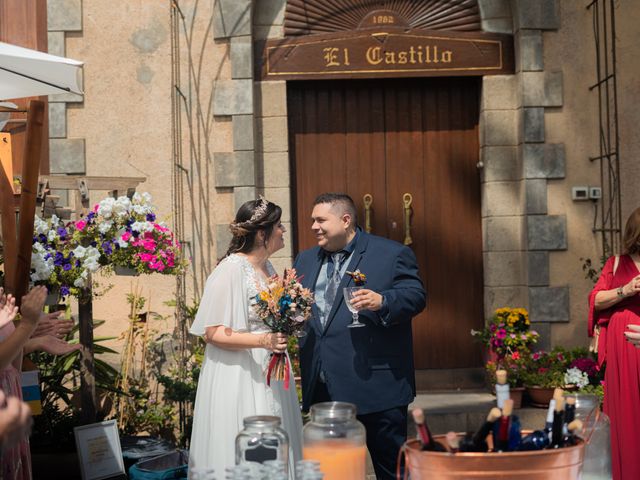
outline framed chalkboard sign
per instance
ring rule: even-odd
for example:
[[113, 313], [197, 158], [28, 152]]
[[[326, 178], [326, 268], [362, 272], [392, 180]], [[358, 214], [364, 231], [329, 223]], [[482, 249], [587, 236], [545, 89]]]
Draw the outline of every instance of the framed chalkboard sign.
[[74, 432], [83, 480], [102, 480], [125, 473], [124, 465], [116, 420], [102, 422], [74, 428]]

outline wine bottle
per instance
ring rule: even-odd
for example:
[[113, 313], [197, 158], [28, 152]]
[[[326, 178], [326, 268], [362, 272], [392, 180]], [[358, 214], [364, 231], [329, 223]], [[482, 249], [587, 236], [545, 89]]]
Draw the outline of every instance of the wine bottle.
[[514, 451], [518, 449], [522, 440], [521, 424], [518, 416], [512, 414], [509, 434], [509, 440], [508, 451]]
[[504, 401], [504, 406], [502, 410], [502, 415], [498, 421], [498, 426], [494, 450], [501, 452], [509, 451], [509, 440], [511, 425], [511, 417], [513, 409], [513, 399], [508, 399]]
[[495, 386], [496, 394], [497, 407], [502, 409], [504, 405], [504, 401], [510, 398], [510, 388], [507, 382], [507, 371], [502, 369], [496, 371], [496, 382]]
[[536, 430], [522, 438], [521, 442], [518, 448], [519, 451], [525, 451], [540, 450], [544, 449], [548, 447], [550, 443], [550, 439], [549, 435], [546, 431], [542, 430]]
[[564, 447], [573, 446], [577, 444], [578, 436], [578, 432], [582, 431], [583, 427], [583, 422], [578, 419], [573, 420], [567, 425], [568, 433], [565, 437], [564, 442]]
[[555, 407], [552, 428], [552, 436], [550, 448], [561, 448], [564, 444], [564, 434], [563, 430], [564, 424], [564, 397], [561, 395], [555, 397]]
[[491, 433], [494, 426], [501, 415], [501, 410], [495, 407], [490, 410], [487, 416], [486, 420], [475, 434], [467, 434], [460, 443], [459, 451], [464, 452], [488, 452], [488, 445], [486, 440], [487, 436]]
[[459, 451], [460, 441], [457, 433], [452, 431], [451, 431], [446, 434], [445, 440], [446, 438], [447, 450], [451, 453], [456, 453]]
[[418, 438], [422, 445], [422, 450], [441, 451], [446, 451], [446, 448], [441, 444], [434, 440], [427, 426], [423, 409], [417, 408], [411, 411], [416, 426]]
[[555, 399], [552, 398], [549, 403], [546, 420], [544, 430], [547, 434], [550, 441], [551, 437], [552, 427], [555, 408]]
[[568, 396], [565, 401], [564, 420], [564, 432], [563, 432], [565, 436], [569, 435], [568, 424], [572, 422], [575, 418], [576, 402], [576, 398], [573, 396]]

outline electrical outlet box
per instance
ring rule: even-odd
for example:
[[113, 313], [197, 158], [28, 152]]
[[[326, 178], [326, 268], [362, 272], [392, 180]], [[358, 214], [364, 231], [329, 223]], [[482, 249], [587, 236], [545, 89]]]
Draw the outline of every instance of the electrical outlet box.
[[589, 200], [589, 198], [590, 190], [588, 186], [574, 186], [576, 187], [572, 187], [572, 198], [574, 201], [578, 201]]
[[601, 187], [589, 187], [589, 198], [592, 200], [598, 200], [602, 198], [602, 191]]

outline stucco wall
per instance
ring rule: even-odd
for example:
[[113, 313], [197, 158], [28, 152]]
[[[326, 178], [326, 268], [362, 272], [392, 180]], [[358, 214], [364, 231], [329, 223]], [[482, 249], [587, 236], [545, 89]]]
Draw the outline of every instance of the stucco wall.
[[[564, 142], [566, 157], [566, 179], [549, 182], [548, 205], [550, 214], [567, 215], [568, 250], [550, 253], [550, 279], [552, 285], [570, 285], [570, 323], [553, 325], [551, 343], [569, 346], [584, 345], [586, 341], [587, 304], [586, 299], [593, 283], [584, 278], [581, 258], [591, 258], [598, 266], [601, 248], [600, 235], [592, 232], [596, 204], [591, 201], [571, 201], [571, 187], [585, 185], [600, 186], [600, 164], [588, 159], [599, 154], [598, 129], [598, 97], [596, 91], [589, 91], [589, 86], [596, 84], [596, 60], [592, 13], [580, 2], [559, 2], [561, 10], [561, 29], [544, 33], [544, 60], [546, 69], [563, 71], [564, 103], [562, 108], [546, 111], [546, 135], [549, 142]], [[640, 193], [636, 186], [640, 173], [640, 163], [636, 160], [639, 148], [637, 126], [640, 119], [635, 103], [639, 85], [640, 64], [635, 47], [640, 39], [635, 15], [640, 14], [640, 5], [632, 2], [617, 4], [616, 14], [618, 45], [618, 100], [621, 155], [622, 207], [623, 224], [631, 210], [640, 204]]]
[[[67, 111], [67, 137], [85, 138], [86, 175], [147, 177], [137, 190], [151, 193], [161, 219], [172, 225], [172, 180], [173, 176], [171, 18], [170, 2], [146, 2], [82, 0], [82, 31], [66, 36], [66, 55], [84, 61], [84, 102], [69, 107]], [[207, 273], [215, 266], [215, 237], [212, 224], [230, 221], [233, 209], [229, 193], [211, 188], [214, 179], [212, 152], [229, 149], [232, 141], [230, 117], [214, 118], [210, 113], [215, 81], [231, 77], [228, 59], [229, 41], [214, 41], [211, 32], [213, 2], [181, 0], [180, 5], [186, 21], [180, 21], [181, 88], [186, 100], [182, 105], [182, 144], [184, 163], [184, 199], [186, 254], [199, 268], [189, 270], [187, 282], [187, 302], [191, 302], [195, 291], [200, 291]], [[127, 326], [126, 319], [129, 309], [125, 297], [136, 284], [150, 301], [150, 309], [171, 318], [174, 309], [163, 304], [175, 298], [175, 278], [157, 275], [137, 277], [113, 277], [97, 281], [114, 284], [113, 289], [94, 302], [94, 318], [107, 320], [107, 324], [96, 331], [96, 336], [119, 335]], [[155, 329], [173, 328], [173, 322], [156, 322]], [[106, 192], [92, 192], [92, 203], [102, 198]]]

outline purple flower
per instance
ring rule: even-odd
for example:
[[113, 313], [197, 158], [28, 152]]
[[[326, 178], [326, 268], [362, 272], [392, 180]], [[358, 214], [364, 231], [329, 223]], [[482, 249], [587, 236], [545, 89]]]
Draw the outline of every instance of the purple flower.
[[57, 252], [55, 253], [54, 264], [56, 266], [60, 266], [63, 264], [64, 260], [64, 256], [61, 252]]
[[70, 294], [70, 290], [69, 287], [63, 285], [62, 287], [61, 285], [60, 292], [61, 296], [64, 297], [68, 296]]
[[68, 271], [72, 269], [72, 267], [70, 263], [64, 263], [63, 265], [63, 269], [64, 271]]
[[105, 254], [107, 255], [111, 255], [112, 253], [112, 248], [111, 243], [110, 241], [106, 241], [102, 243], [102, 248]]
[[56, 231], [61, 240], [65, 240], [68, 233], [65, 227], [58, 227]]
[[89, 223], [93, 220], [95, 216], [95, 212], [91, 211], [93, 212], [90, 212], [87, 216], [87, 220]]
[[156, 215], [152, 213], [150, 213], [146, 215], [146, 220], [150, 222], [151, 222], [155, 221], [156, 217]]

